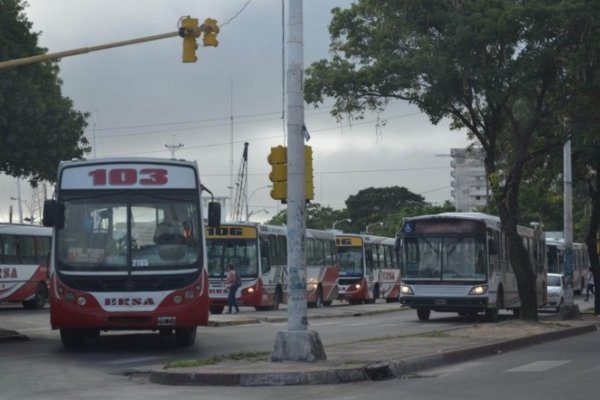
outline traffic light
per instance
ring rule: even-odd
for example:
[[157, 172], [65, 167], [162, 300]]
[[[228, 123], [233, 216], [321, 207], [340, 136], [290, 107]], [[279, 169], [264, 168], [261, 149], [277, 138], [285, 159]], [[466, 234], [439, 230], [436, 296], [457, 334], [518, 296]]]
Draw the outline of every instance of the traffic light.
[[305, 177], [305, 198], [307, 202], [314, 199], [313, 169], [312, 150], [311, 146], [305, 145], [304, 148], [304, 153], [305, 171], [304, 169]]
[[280, 200], [285, 201], [287, 198], [287, 147], [281, 146], [271, 147], [271, 151], [267, 158], [272, 167], [271, 173], [269, 175], [270, 180], [273, 182], [273, 187], [271, 191], [271, 197], [276, 200]]
[[198, 25], [198, 19], [193, 18], [189, 17], [182, 18], [181, 23], [179, 30], [179, 36], [183, 37], [183, 48], [182, 61], [185, 63], [192, 63], [197, 61], [196, 52], [198, 46], [196, 40], [200, 33]]
[[221, 31], [217, 24], [217, 20], [210, 18], [206, 18], [202, 26], [203, 36], [203, 45], [206, 47], [217, 47], [219, 43], [217, 39], [217, 34]]

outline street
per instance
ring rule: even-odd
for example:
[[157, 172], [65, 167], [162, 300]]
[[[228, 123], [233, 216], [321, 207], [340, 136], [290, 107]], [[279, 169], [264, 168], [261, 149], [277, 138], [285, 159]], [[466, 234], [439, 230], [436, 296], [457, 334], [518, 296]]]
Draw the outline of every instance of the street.
[[[285, 321], [256, 323], [243, 325], [211, 326], [200, 328], [196, 346], [187, 349], [177, 347], [172, 339], [160, 339], [157, 334], [122, 332], [103, 334], [98, 341], [76, 352], [64, 350], [56, 331], [51, 331], [48, 325], [48, 309], [35, 311], [3, 306], [0, 310], [1, 322], [27, 335], [31, 341], [1, 343], [0, 373], [1, 399], [28, 398], [146, 398], [162, 398], [176, 394], [178, 398], [224, 398], [305, 398], [311, 393], [329, 398], [363, 398], [374, 393], [383, 398], [396, 398], [398, 391], [414, 390], [415, 396], [427, 392], [434, 398], [448, 387], [448, 381], [463, 384], [477, 378], [484, 381], [505, 371], [532, 364], [534, 368], [557, 374], [551, 382], [556, 383], [563, 364], [577, 371], [598, 371], [600, 360], [588, 349], [598, 347], [598, 333], [550, 343], [441, 370], [423, 371], [417, 376], [425, 379], [404, 379], [381, 382], [367, 382], [339, 385], [306, 386], [299, 391], [297, 387], [228, 388], [218, 387], [167, 387], [148, 383], [144, 380], [132, 377], [131, 372], [145, 370], [172, 360], [200, 358], [212, 355], [249, 351], [271, 351], [276, 333], [287, 328]], [[414, 310], [401, 311], [398, 304], [379, 304], [351, 306], [342, 305], [310, 311], [310, 329], [318, 331], [327, 352], [327, 345], [388, 336], [395, 336], [435, 330], [473, 323], [456, 317], [452, 314], [434, 313], [430, 322], [424, 323], [418, 321]], [[277, 316], [285, 316], [285, 310], [258, 313], [246, 308], [241, 315], [257, 315], [273, 319]], [[481, 383], [465, 386], [466, 399], [477, 394], [472, 387], [481, 387]], [[379, 308], [387, 312], [372, 314], [359, 312]], [[587, 357], [566, 357], [572, 353], [585, 352]], [[360, 316], [338, 316], [347, 311]], [[549, 355], [555, 351], [563, 356]], [[575, 346], [572, 351], [563, 346]], [[524, 353], [536, 354], [525, 358]]]

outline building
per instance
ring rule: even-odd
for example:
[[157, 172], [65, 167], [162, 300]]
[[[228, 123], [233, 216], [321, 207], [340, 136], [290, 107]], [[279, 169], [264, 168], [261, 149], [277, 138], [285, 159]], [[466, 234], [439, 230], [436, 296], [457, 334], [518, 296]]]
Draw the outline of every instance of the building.
[[452, 179], [451, 184], [452, 187], [451, 194], [454, 200], [455, 208], [459, 211], [479, 211], [488, 204], [489, 190], [487, 182], [482, 152], [480, 148], [455, 148], [450, 150], [451, 164], [452, 169], [451, 174]]

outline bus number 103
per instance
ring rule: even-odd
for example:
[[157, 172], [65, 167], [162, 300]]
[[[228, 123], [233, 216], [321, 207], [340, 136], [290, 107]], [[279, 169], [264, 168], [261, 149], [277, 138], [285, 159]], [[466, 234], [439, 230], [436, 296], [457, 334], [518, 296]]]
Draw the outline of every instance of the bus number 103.
[[138, 170], [130, 168], [115, 168], [113, 169], [97, 169], [89, 172], [88, 175], [92, 177], [94, 187], [95, 186], [104, 186], [108, 185], [112, 186], [129, 185], [135, 185], [137, 182], [140, 185], [165, 185], [168, 181], [166, 169], [152, 168], [146, 168]]

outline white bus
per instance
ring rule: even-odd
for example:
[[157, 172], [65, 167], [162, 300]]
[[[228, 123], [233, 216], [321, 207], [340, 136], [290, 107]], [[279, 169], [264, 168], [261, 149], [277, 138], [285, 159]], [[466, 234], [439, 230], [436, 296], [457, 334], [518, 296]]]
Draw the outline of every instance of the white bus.
[[[278, 309], [280, 303], [287, 303], [287, 227], [250, 223], [226, 223], [217, 228], [206, 228], [210, 291], [210, 311], [219, 315], [227, 304], [227, 290], [225, 283], [228, 263], [233, 262], [242, 280], [242, 284], [237, 293], [236, 298], [239, 305], [250, 306], [258, 310]], [[330, 304], [337, 296], [337, 287], [338, 269], [335, 252], [335, 239], [333, 233], [319, 230], [307, 229], [305, 246], [307, 282], [307, 304], [316, 307]]]
[[389, 302], [397, 302], [400, 291], [400, 268], [396, 253], [394, 249], [395, 240], [391, 238], [362, 234], [336, 234], [336, 244], [338, 259], [340, 265], [339, 284], [340, 288], [339, 299], [347, 301], [351, 304], [374, 303], [378, 298], [382, 298]]
[[[498, 310], [509, 309], [518, 317], [521, 305], [515, 275], [509, 261], [507, 241], [501, 227], [499, 218], [481, 213], [466, 213], [454, 212], [406, 218], [397, 238], [402, 266], [402, 282], [400, 302], [417, 310], [418, 319], [424, 321], [429, 319], [431, 310], [442, 312], [456, 312], [460, 315], [474, 317], [480, 312], [485, 312], [489, 319], [495, 322], [498, 318]], [[547, 295], [543, 232], [537, 229], [519, 226], [518, 231], [528, 252], [537, 277], [536, 290], [539, 304], [545, 304]]]
[[48, 297], [48, 278], [47, 263], [49, 259], [52, 234], [52, 229], [33, 225], [0, 224], [0, 302], [21, 302], [25, 308], [44, 308]]
[[[589, 260], [589, 256], [587, 252], [587, 246], [583, 243], [574, 242], [572, 245], [573, 261], [573, 290], [575, 294], [580, 294], [586, 289], [585, 282], [586, 274], [587, 270], [590, 265]], [[565, 260], [564, 256], [565, 250], [565, 243], [562, 237], [553, 236], [551, 232], [547, 232], [545, 242], [548, 273], [554, 273], [565, 274]]]

